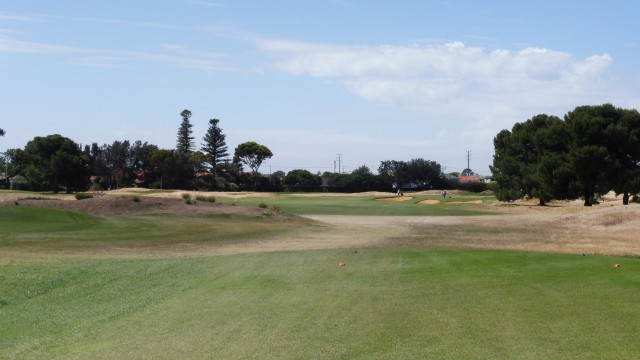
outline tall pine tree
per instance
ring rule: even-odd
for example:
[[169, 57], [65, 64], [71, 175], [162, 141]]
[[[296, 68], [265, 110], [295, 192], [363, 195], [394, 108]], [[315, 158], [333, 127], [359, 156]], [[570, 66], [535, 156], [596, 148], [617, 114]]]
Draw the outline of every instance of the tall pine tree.
[[228, 148], [225, 141], [226, 135], [222, 133], [222, 129], [218, 126], [219, 120], [217, 119], [209, 119], [209, 127], [204, 137], [203, 138], [204, 142], [202, 145], [201, 150], [205, 153], [207, 160], [211, 167], [212, 171], [216, 174], [217, 165], [225, 160], [230, 155], [226, 152]]
[[189, 110], [185, 109], [180, 114], [182, 117], [182, 122], [178, 132], [176, 151], [182, 155], [189, 155], [192, 153], [195, 146], [194, 142], [194, 138], [192, 135], [192, 128], [193, 126], [190, 121], [190, 118], [192, 114]]

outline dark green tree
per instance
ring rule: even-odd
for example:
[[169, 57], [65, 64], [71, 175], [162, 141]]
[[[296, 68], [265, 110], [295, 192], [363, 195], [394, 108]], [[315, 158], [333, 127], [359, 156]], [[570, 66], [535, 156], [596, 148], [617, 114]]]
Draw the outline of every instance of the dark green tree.
[[178, 132], [176, 149], [178, 153], [186, 156], [192, 153], [195, 146], [194, 143], [194, 137], [192, 136], [192, 132], [193, 124], [189, 121], [192, 114], [189, 110], [185, 109], [180, 114], [182, 117], [182, 121]]
[[386, 185], [380, 181], [380, 177], [374, 175], [366, 165], [362, 165], [355, 169], [349, 174], [343, 174], [343, 176], [338, 175], [336, 179], [338, 182], [342, 182], [341, 186], [343, 190], [351, 192], [359, 192], [377, 190], [385, 190], [389, 188], [388, 184]]
[[616, 155], [612, 148], [612, 144], [607, 134], [614, 132], [613, 128], [617, 122], [616, 118], [620, 115], [619, 110], [609, 104], [597, 106], [579, 106], [564, 116], [571, 135], [571, 141], [569, 157], [576, 180], [575, 184], [576, 188], [584, 199], [584, 206], [590, 206], [596, 203], [598, 197], [606, 193], [612, 189], [611, 174], [616, 172], [614, 164]]
[[434, 161], [427, 160], [420, 158], [409, 160], [406, 166], [408, 175], [412, 182], [413, 182], [421, 188], [429, 189], [436, 188], [442, 188], [444, 185], [444, 177], [442, 172], [441, 165]]
[[312, 173], [307, 170], [301, 169], [296, 169], [288, 172], [284, 179], [284, 183], [290, 191], [317, 191], [322, 183], [322, 180], [320, 176]]
[[209, 127], [203, 139], [204, 139], [201, 149], [206, 154], [206, 159], [214, 175], [217, 175], [216, 170], [218, 165], [226, 159], [229, 155], [227, 151], [228, 149], [225, 140], [226, 136], [218, 125], [219, 121], [218, 119], [209, 119]]
[[129, 153], [131, 157], [130, 164], [131, 162], [131, 169], [134, 181], [138, 186], [148, 186], [155, 176], [154, 167], [150, 160], [151, 154], [159, 149], [158, 146], [137, 140], [130, 146], [130, 151]]
[[388, 183], [390, 188], [394, 185], [397, 187], [401, 187], [411, 181], [410, 177], [408, 172], [407, 163], [403, 161], [389, 160], [386, 161], [382, 161], [378, 169], [379, 175]]
[[57, 134], [44, 137], [36, 137], [26, 144], [23, 155], [27, 164], [24, 175], [33, 186], [37, 189], [49, 188], [51, 191], [58, 192], [61, 187], [66, 187], [67, 191], [81, 190], [87, 186], [89, 174], [88, 161], [84, 155], [79, 145], [68, 138]]
[[461, 176], [475, 176], [475, 172], [471, 169], [469, 168], [465, 168], [460, 175]]
[[630, 195], [637, 195], [640, 191], [640, 114], [636, 109], [631, 110], [619, 108], [614, 108], [609, 104], [604, 104], [602, 111], [607, 114], [610, 121], [604, 131], [603, 137], [606, 142], [606, 146], [609, 150], [610, 161], [608, 169], [607, 180], [609, 184], [609, 188], [615, 191], [617, 195], [623, 194], [623, 204], [628, 206]]
[[254, 175], [258, 173], [259, 168], [264, 160], [271, 158], [273, 154], [270, 149], [253, 141], [249, 141], [238, 145], [235, 150], [234, 155], [243, 163], [249, 167]]
[[567, 145], [568, 134], [564, 123], [557, 117], [540, 114], [522, 123], [516, 123], [511, 131], [503, 130], [494, 138], [494, 146], [495, 150], [493, 163], [490, 167], [496, 184], [494, 190], [498, 199], [502, 201], [511, 201], [527, 197], [539, 198], [540, 206], [553, 199], [565, 199], [571, 197], [569, 186], [572, 172], [566, 154], [568, 150]]
[[521, 150], [517, 145], [511, 131], [505, 129], [499, 132], [494, 139], [494, 152], [493, 163], [490, 167], [495, 182], [494, 191], [498, 200], [503, 201], [512, 201], [520, 199], [525, 196], [522, 183], [522, 173], [520, 164]]
[[110, 179], [116, 188], [129, 186], [131, 181], [132, 159], [130, 146], [130, 142], [128, 140], [120, 141], [116, 140], [110, 145], [106, 147], [106, 163], [110, 173]]
[[1, 127], [0, 130], [0, 137], [3, 136], [5, 136], [6, 133], [5, 132]]
[[574, 188], [575, 178], [568, 155], [570, 148], [570, 142], [566, 140], [570, 138], [570, 134], [565, 122], [558, 117], [545, 115], [541, 120], [543, 126], [538, 127], [534, 135], [534, 144], [538, 153], [538, 157], [536, 166], [533, 172], [531, 195], [539, 199], [542, 205], [554, 199], [560, 200], [575, 199], [578, 195]]
[[155, 168], [160, 177], [159, 184], [160, 189], [171, 186], [173, 182], [174, 174], [176, 166], [176, 162], [174, 156], [174, 152], [170, 150], [162, 149], [154, 151], [150, 154], [150, 162]]
[[182, 117], [182, 122], [178, 132], [176, 150], [173, 156], [175, 164], [172, 183], [175, 188], [192, 188], [195, 177], [194, 165], [192, 162], [192, 156], [195, 145], [193, 140], [192, 131], [193, 126], [190, 121], [191, 113], [190, 111], [185, 109], [180, 114]]
[[258, 184], [260, 180], [260, 175], [258, 172], [259, 168], [264, 160], [271, 158], [274, 154], [266, 146], [259, 144], [253, 141], [249, 141], [238, 145], [234, 152], [234, 157], [236, 161], [239, 161], [247, 165], [252, 170], [252, 178], [254, 185], [254, 190], [257, 190]]

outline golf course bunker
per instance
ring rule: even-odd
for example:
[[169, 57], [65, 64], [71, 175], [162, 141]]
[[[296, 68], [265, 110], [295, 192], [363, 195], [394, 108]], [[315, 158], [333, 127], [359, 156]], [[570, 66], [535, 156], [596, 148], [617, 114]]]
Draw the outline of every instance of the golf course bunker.
[[402, 196], [396, 196], [398, 197], [393, 197], [379, 198], [376, 200], [389, 201], [406, 201], [414, 199], [412, 198], [414, 197]]
[[441, 201], [430, 199], [426, 200], [424, 200], [419, 202], [418, 204], [430, 205], [439, 204], [440, 202]]

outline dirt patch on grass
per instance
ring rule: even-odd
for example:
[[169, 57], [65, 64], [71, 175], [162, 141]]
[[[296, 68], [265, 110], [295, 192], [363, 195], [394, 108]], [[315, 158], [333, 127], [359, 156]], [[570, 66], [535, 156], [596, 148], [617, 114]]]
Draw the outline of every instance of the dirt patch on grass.
[[[238, 241], [179, 243], [147, 248], [142, 252], [118, 251], [111, 248], [96, 252], [96, 256], [181, 256], [230, 254], [252, 252], [341, 248], [390, 247], [427, 248], [504, 249], [508, 250], [640, 256], [640, 221], [640, 205], [618, 206], [618, 199], [612, 198], [597, 206], [583, 207], [580, 202], [555, 202], [550, 206], [534, 206], [535, 202], [499, 203], [482, 206], [498, 215], [475, 216], [306, 216], [312, 220], [277, 236], [257, 235]], [[102, 216], [154, 213], [167, 213], [186, 216], [194, 214], [231, 214], [254, 217], [267, 216], [268, 209], [228, 205], [199, 201], [192, 205], [185, 204], [181, 198], [183, 191], [177, 191], [170, 197], [160, 197], [160, 193], [152, 194], [142, 191], [134, 191], [126, 195], [121, 192], [79, 201], [47, 200], [19, 200], [20, 205], [55, 207]], [[133, 194], [139, 194], [141, 202], [133, 202]], [[12, 200], [1, 202], [6, 206], [15, 206]], [[230, 196], [250, 196], [247, 194], [226, 194]], [[219, 197], [218, 193], [201, 193], [207, 195]]]
[[399, 196], [395, 197], [391, 197], [379, 198], [375, 200], [386, 201], [408, 201], [413, 199], [413, 197], [405, 196]]
[[[99, 196], [89, 199], [68, 201], [54, 200], [17, 200], [19, 206], [37, 206], [61, 209], [101, 216], [112, 216], [151, 213], [167, 213], [179, 215], [226, 214], [244, 216], [264, 216], [277, 217], [281, 214], [274, 213], [268, 209], [228, 205], [203, 201], [192, 201], [190, 205], [180, 198], [139, 197], [140, 201], [134, 201], [134, 196], [112, 195], [110, 196]], [[15, 201], [0, 202], [0, 206], [15, 206]]]
[[429, 205], [433, 205], [438, 204], [441, 202], [437, 200], [422, 200], [424, 201], [421, 201], [417, 204]]

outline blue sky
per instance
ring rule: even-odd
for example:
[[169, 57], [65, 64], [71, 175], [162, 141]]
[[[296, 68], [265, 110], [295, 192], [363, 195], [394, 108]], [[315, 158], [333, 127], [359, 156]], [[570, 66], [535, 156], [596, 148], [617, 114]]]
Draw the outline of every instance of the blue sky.
[[471, 150], [471, 169], [486, 175], [493, 156], [493, 137], [500, 131], [541, 113], [562, 116], [577, 106], [609, 103], [626, 108], [638, 108], [640, 71], [640, 39], [635, 25], [640, 3], [633, 1], [428, 1], [300, 0], [296, 1], [188, 0], [120, 0], [102, 1], [70, 0], [0, 0], [0, 125], [7, 133], [0, 141], [0, 149], [21, 148], [34, 137], [58, 133], [83, 144], [141, 140], [166, 148], [174, 148], [182, 109], [190, 109], [197, 144], [201, 144], [209, 119], [218, 117], [231, 151], [237, 144], [252, 140], [271, 148], [275, 156], [263, 164], [262, 172], [303, 168], [314, 172], [333, 171], [338, 153], [342, 155], [341, 169], [348, 171], [365, 164], [375, 172], [381, 161], [420, 158], [437, 161], [449, 172], [465, 169], [467, 150]]

